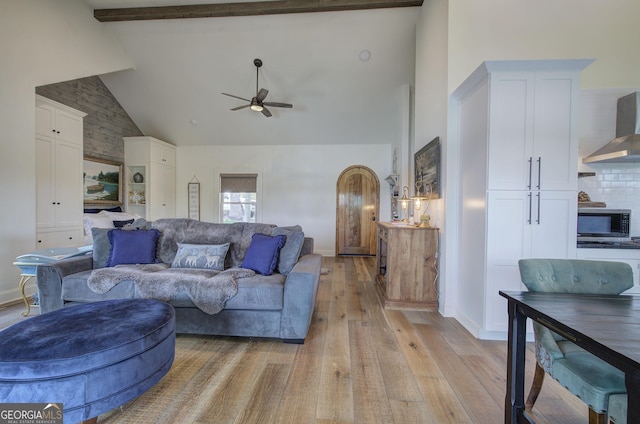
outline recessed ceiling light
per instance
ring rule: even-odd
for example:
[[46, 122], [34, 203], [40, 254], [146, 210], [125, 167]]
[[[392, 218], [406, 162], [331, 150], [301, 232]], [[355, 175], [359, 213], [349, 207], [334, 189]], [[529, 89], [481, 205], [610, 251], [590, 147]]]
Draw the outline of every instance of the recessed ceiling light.
[[369, 61], [371, 57], [371, 52], [368, 50], [362, 50], [359, 54], [359, 59], [364, 62]]
[[191, 119], [190, 124], [193, 126], [197, 126], [198, 124], [197, 120], [195, 119]]

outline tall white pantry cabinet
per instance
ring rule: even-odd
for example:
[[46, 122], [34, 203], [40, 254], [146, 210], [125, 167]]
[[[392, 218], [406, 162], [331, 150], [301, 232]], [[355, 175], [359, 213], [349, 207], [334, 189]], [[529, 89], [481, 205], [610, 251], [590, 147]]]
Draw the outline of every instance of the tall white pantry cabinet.
[[459, 287], [466, 292], [459, 307], [467, 326], [481, 338], [504, 338], [508, 329], [507, 303], [499, 294], [499, 290], [527, 290], [520, 282], [518, 259], [534, 257], [557, 258], [576, 258], [578, 135], [579, 73], [591, 60], [549, 60], [545, 61], [486, 61], [453, 93], [457, 103], [457, 134], [459, 142], [460, 219], [458, 243]]
[[83, 208], [83, 118], [87, 114], [41, 96], [37, 95], [35, 108], [36, 112], [35, 146], [36, 160], [36, 249], [44, 249], [54, 247], [80, 246], [83, 242], [82, 218]]
[[146, 219], [152, 221], [163, 218], [174, 218], [176, 214], [176, 168], [176, 146], [150, 136], [140, 136], [138, 137], [124, 137], [125, 161], [126, 211], [137, 213]]

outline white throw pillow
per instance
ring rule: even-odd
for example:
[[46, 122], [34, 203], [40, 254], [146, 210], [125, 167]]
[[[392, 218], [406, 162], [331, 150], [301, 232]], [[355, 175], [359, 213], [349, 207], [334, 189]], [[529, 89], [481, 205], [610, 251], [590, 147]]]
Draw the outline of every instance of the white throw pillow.
[[135, 213], [123, 212], [118, 212], [102, 211], [97, 215], [101, 215], [105, 216], [110, 217], [112, 221], [124, 221], [132, 219], [137, 219], [141, 218], [141, 216]]
[[85, 234], [91, 235], [91, 228], [97, 227], [98, 228], [114, 228], [113, 220], [109, 217], [104, 215], [96, 214], [84, 214], [83, 223]]

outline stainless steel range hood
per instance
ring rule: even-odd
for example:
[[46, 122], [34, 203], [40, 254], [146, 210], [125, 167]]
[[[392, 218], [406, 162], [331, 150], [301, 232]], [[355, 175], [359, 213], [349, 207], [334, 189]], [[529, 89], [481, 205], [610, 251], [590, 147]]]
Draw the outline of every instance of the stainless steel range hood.
[[611, 141], [601, 148], [583, 159], [583, 163], [608, 162], [640, 162], [640, 92], [635, 92], [618, 99], [617, 104], [616, 133], [616, 138]]

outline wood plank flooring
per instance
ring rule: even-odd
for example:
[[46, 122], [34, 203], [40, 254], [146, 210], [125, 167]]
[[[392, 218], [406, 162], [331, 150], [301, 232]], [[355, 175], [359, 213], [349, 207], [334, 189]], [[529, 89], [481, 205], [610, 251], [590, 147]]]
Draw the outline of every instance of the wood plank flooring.
[[[316, 424], [365, 423], [401, 424], [410, 423], [463, 423], [496, 424], [504, 421], [504, 403], [506, 384], [506, 342], [479, 340], [473, 337], [454, 319], [443, 317], [436, 312], [385, 310], [374, 284], [375, 258], [346, 257], [323, 259], [329, 274], [322, 275], [313, 321], [305, 345], [291, 345], [268, 339], [257, 339], [178, 335], [175, 361], [171, 370], [159, 383], [142, 396], [120, 408], [100, 416], [98, 422], [108, 424], [143, 423], [239, 423], [312, 423]], [[587, 407], [553, 380], [547, 378], [534, 410], [536, 422], [540, 424], [575, 424], [587, 422]], [[0, 308], [0, 328], [21, 320], [23, 304]], [[527, 354], [529, 375], [526, 388], [528, 392], [534, 365], [531, 345]]]

